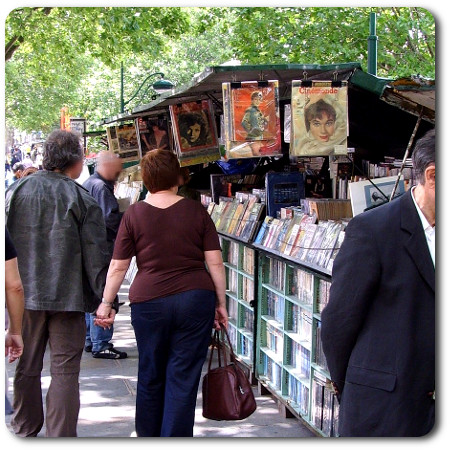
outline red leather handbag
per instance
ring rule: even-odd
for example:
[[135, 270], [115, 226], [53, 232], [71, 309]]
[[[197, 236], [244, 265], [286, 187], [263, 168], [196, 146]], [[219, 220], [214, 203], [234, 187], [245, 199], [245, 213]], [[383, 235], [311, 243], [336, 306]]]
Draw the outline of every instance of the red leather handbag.
[[[226, 350], [223, 342], [220, 338], [219, 331], [215, 329], [208, 367], [208, 372], [204, 375], [202, 383], [203, 417], [214, 420], [241, 420], [250, 416], [256, 409], [256, 401], [249, 381], [242, 369], [238, 366], [228, 333], [225, 327], [221, 323], [221, 328], [220, 332], [222, 337], [226, 336], [229, 345], [230, 361], [228, 365], [226, 361]], [[217, 348], [219, 366], [211, 370], [211, 365], [213, 357], [214, 348]], [[223, 366], [221, 355], [223, 355]]]

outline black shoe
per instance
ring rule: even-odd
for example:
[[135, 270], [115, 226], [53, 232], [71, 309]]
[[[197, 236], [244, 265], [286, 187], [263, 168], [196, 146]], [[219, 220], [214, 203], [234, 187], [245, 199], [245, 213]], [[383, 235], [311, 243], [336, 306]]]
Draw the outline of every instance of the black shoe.
[[107, 359], [123, 359], [127, 358], [127, 354], [126, 352], [122, 352], [112, 347], [111, 347], [98, 352], [94, 351], [93, 350], [92, 355], [94, 358]]
[[88, 353], [92, 352], [92, 345], [85, 345], [84, 350], [86, 352], [90, 352]]

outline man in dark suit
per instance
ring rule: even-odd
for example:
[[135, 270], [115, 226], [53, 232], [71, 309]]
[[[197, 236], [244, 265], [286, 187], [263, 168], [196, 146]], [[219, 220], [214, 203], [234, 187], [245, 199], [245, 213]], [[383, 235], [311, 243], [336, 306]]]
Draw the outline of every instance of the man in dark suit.
[[340, 399], [339, 432], [340, 436], [421, 436], [430, 432], [434, 425], [435, 353], [435, 288], [434, 245], [435, 205], [435, 132], [431, 129], [417, 142], [412, 157], [417, 185], [394, 201], [356, 216], [347, 226], [345, 239], [334, 263], [329, 303], [322, 313], [322, 342], [332, 381]]

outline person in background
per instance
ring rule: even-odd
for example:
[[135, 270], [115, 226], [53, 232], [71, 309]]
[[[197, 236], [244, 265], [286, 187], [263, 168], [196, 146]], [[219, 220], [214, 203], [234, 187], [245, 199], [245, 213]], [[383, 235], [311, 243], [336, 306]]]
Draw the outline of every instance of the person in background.
[[21, 162], [22, 160], [22, 153], [19, 147], [13, 147], [11, 153], [11, 166], [14, 166], [17, 162]]
[[190, 168], [186, 167], [181, 168], [180, 183], [177, 194], [182, 197], [188, 198], [200, 201], [201, 197], [199, 192], [189, 187], [190, 175], [189, 169]]
[[45, 169], [21, 179], [11, 187], [12, 193], [6, 209], [6, 223], [17, 252], [18, 263], [25, 294], [25, 307], [22, 332], [24, 344], [24, 351], [17, 364], [14, 380], [14, 413], [11, 423], [14, 433], [21, 437], [36, 437], [44, 425], [44, 412], [41, 385], [41, 375], [44, 355], [48, 344], [50, 351], [50, 368], [51, 378], [46, 397], [46, 411], [45, 420], [47, 437], [73, 437], [77, 435], [76, 431], [80, 404], [79, 381], [80, 366], [86, 331], [85, 312], [93, 312], [98, 307], [103, 292], [109, 260], [106, 238], [106, 229], [101, 209], [89, 193], [74, 181], [81, 173], [84, 158], [78, 135], [68, 131], [58, 130], [51, 133], [45, 143], [43, 164]]
[[6, 153], [5, 156], [5, 179], [8, 178], [9, 172], [10, 172], [12, 167], [11, 162], [11, 157], [10, 153]]
[[340, 399], [339, 434], [344, 437], [401, 436], [405, 437], [424, 436], [432, 430], [435, 420], [435, 139], [435, 129], [429, 131], [416, 143], [412, 158], [417, 184], [397, 199], [356, 216], [347, 226], [344, 241], [333, 266], [332, 280], [329, 302], [322, 313], [321, 339], [330, 374]]
[[124, 214], [119, 230], [103, 296], [103, 301], [97, 311], [96, 324], [106, 327], [112, 323], [111, 306], [127, 271], [132, 257], [136, 256], [138, 271], [130, 288], [131, 320], [135, 333], [139, 356], [138, 382], [136, 401], [136, 432], [138, 437], [192, 436], [198, 387], [203, 364], [205, 360], [213, 326], [219, 327], [219, 322], [227, 326], [228, 320], [225, 297], [225, 273], [217, 231], [209, 215], [201, 203], [177, 195], [180, 172], [180, 166], [175, 154], [165, 150], [154, 150], [147, 153], [141, 161], [141, 170], [143, 181], [149, 192], [145, 200], [131, 205]]
[[[119, 205], [114, 193], [114, 186], [122, 170], [122, 163], [119, 157], [115, 153], [104, 151], [98, 154], [96, 170], [83, 184], [102, 209], [107, 231], [108, 251], [111, 259], [113, 253], [114, 243], [122, 216], [122, 214], [119, 210]], [[91, 353], [94, 358], [111, 359], [123, 359], [127, 357], [127, 353], [116, 349], [110, 342], [113, 336], [114, 326], [105, 329], [94, 324], [95, 314], [86, 313], [85, 317], [87, 329], [84, 350]]]
[[13, 177], [5, 180], [5, 185], [6, 189], [8, 188], [18, 180], [22, 177], [22, 174], [25, 169], [25, 166], [20, 162], [16, 162], [12, 167]]
[[[5, 228], [5, 297], [6, 301], [5, 322], [5, 327], [6, 331], [5, 338], [5, 354], [8, 358], [9, 363], [13, 362], [22, 355], [23, 351], [22, 326], [22, 322], [24, 310], [24, 292], [17, 261], [17, 253], [9, 234], [7, 228]], [[5, 398], [5, 414], [12, 414], [13, 411], [7, 395], [8, 387], [8, 374], [6, 369]]]
[[31, 158], [30, 153], [26, 153], [24, 158], [22, 162], [24, 166], [25, 170], [26, 169], [33, 166], [33, 162]]

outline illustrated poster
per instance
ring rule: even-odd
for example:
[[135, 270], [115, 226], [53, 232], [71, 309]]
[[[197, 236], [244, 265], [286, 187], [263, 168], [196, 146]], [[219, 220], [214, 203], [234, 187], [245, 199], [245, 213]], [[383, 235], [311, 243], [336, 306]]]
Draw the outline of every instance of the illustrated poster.
[[125, 124], [108, 128], [108, 142], [110, 142], [110, 150], [119, 155], [123, 162], [134, 161], [139, 161], [140, 157], [140, 152], [135, 123], [130, 124]]
[[312, 86], [305, 87], [302, 82], [293, 80], [292, 85], [291, 112], [291, 131], [290, 156], [312, 156], [343, 155], [347, 154], [348, 116], [347, 111], [347, 82], [342, 82], [340, 87], [333, 87], [331, 81], [312, 82]]
[[281, 156], [281, 139], [278, 88], [278, 80], [274, 80], [264, 83], [259, 83], [255, 81], [240, 82], [237, 87], [231, 83], [222, 83], [224, 107], [226, 153], [227, 159], [240, 158], [246, 158], [266, 156]]
[[170, 138], [167, 116], [157, 117], [147, 117], [140, 117], [136, 119], [139, 132], [139, 143], [141, 150], [141, 156], [143, 157], [148, 152], [155, 149], [163, 149], [170, 150]]
[[213, 114], [212, 103], [208, 100], [190, 102], [177, 105], [170, 105], [170, 111], [176, 148], [181, 166], [185, 166], [207, 162], [216, 161], [220, 159], [220, 154], [215, 123]]

